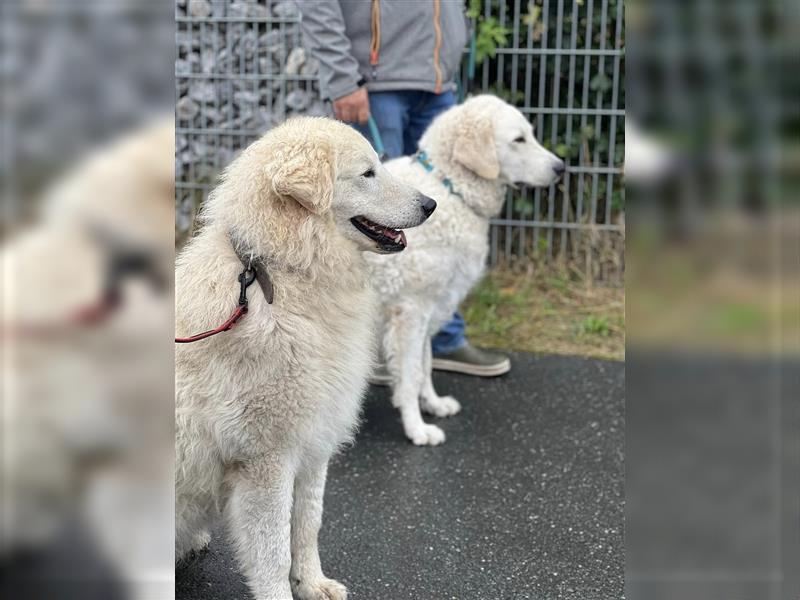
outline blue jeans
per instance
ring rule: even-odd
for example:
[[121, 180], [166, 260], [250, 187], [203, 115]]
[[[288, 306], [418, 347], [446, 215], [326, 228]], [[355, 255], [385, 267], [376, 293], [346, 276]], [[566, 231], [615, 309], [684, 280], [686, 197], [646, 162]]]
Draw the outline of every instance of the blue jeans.
[[[436, 116], [456, 104], [455, 94], [451, 91], [440, 94], [412, 90], [369, 92], [370, 111], [376, 123], [388, 158], [395, 158], [416, 153], [419, 139]], [[457, 312], [432, 340], [433, 355], [449, 354], [466, 344], [464, 320]], [[374, 144], [368, 126], [357, 126], [358, 130]]]

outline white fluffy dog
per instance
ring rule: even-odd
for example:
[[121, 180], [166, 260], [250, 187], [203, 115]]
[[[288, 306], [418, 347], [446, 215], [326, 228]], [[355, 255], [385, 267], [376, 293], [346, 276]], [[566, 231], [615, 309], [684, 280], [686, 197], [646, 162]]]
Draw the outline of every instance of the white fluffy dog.
[[353, 434], [374, 351], [374, 297], [362, 251], [390, 253], [405, 248], [404, 228], [420, 225], [435, 208], [435, 202], [388, 174], [368, 142], [349, 126], [322, 118], [298, 118], [273, 129], [232, 163], [204, 208], [204, 226], [178, 257], [176, 275], [176, 334], [196, 333], [223, 322], [237, 305], [243, 260], [270, 279], [274, 294], [254, 286], [247, 291], [250, 309], [234, 329], [212, 338], [176, 347], [176, 552], [179, 557], [206, 544], [215, 518], [223, 515], [241, 568], [257, 600], [291, 599], [293, 592], [303, 600], [338, 600], [346, 597], [345, 587], [322, 574], [317, 544], [327, 466], [332, 453]]
[[423, 422], [420, 409], [439, 417], [455, 415], [461, 408], [454, 397], [437, 395], [431, 380], [431, 337], [448, 321], [468, 292], [481, 276], [487, 259], [489, 220], [501, 210], [507, 185], [548, 186], [558, 180], [564, 170], [564, 163], [541, 146], [534, 137], [531, 125], [517, 109], [493, 96], [484, 95], [472, 98], [436, 118], [419, 142], [420, 152], [414, 157], [403, 157], [385, 164], [390, 172], [435, 199], [438, 204], [436, 215], [423, 226], [409, 233], [409, 250], [398, 257], [370, 257], [371, 277], [380, 293], [383, 311], [383, 348], [393, 387], [392, 403], [401, 411], [403, 427], [408, 438], [416, 445], [438, 445], [446, 439], [440, 427]]

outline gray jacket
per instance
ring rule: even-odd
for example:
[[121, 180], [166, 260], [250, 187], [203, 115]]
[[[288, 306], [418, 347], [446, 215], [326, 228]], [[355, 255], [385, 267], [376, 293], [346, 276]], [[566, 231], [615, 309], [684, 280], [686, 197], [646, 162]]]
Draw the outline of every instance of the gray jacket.
[[353, 92], [364, 82], [370, 91], [402, 90], [420, 90], [438, 93], [454, 88], [454, 80], [467, 39], [466, 21], [463, 0], [299, 0], [297, 4], [302, 12], [302, 28], [306, 44], [320, 63], [321, 92], [324, 98], [334, 100]]

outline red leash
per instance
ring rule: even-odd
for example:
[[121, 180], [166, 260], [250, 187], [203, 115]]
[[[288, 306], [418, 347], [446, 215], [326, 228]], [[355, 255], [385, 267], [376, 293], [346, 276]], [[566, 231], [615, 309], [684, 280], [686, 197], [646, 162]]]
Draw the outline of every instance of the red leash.
[[248, 311], [248, 302], [246, 294], [247, 289], [256, 279], [256, 270], [249, 265], [238, 277], [240, 284], [240, 294], [237, 307], [228, 319], [219, 326], [213, 329], [184, 338], [175, 338], [175, 343], [191, 343], [231, 330], [234, 326]]
[[235, 324], [247, 311], [247, 306], [239, 305], [234, 311], [232, 315], [222, 324], [218, 327], [186, 338], [175, 338], [175, 343], [189, 343], [201, 340], [232, 329]]

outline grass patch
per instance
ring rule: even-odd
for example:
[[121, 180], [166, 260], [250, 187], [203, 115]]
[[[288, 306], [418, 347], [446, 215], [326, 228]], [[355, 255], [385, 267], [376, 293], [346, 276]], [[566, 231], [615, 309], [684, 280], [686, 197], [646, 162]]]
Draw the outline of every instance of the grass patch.
[[552, 270], [544, 270], [537, 273], [521, 272], [506, 268], [495, 268], [474, 288], [462, 307], [467, 326], [467, 333], [472, 343], [479, 346], [543, 353], [580, 355], [622, 360], [624, 356], [625, 331], [624, 322], [624, 292], [622, 288], [592, 286], [570, 274]]
[[587, 335], [610, 336], [611, 332], [607, 317], [601, 316], [589, 315], [580, 323], [580, 333]]

